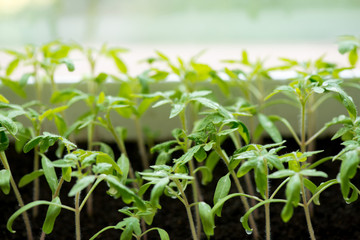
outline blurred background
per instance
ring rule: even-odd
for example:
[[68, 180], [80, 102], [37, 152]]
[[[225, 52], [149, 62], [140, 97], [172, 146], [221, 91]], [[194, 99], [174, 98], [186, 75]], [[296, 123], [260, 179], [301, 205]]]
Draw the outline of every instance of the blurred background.
[[210, 49], [221, 57], [235, 52], [239, 55], [242, 49], [246, 49], [257, 55], [293, 55], [301, 57], [304, 52], [318, 56], [324, 53], [334, 57], [337, 53], [336, 44], [337, 37], [341, 35], [359, 35], [358, 26], [360, 18], [360, 0], [211, 0], [75, 0], [0, 0], [0, 48], [10, 48], [30, 43], [35, 44], [41, 44], [56, 39], [67, 41], [75, 41], [82, 44], [100, 45], [105, 42], [111, 44], [120, 45], [139, 52], [144, 57], [155, 49], [160, 49], [171, 54], [172, 52], [197, 54], [193, 50]]

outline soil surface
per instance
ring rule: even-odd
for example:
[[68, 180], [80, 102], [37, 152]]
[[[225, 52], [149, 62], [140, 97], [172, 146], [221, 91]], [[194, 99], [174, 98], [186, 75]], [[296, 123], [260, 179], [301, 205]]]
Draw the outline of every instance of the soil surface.
[[[320, 198], [321, 206], [314, 206], [312, 221], [316, 236], [318, 240], [353, 240], [360, 239], [360, 201], [350, 204], [346, 204], [342, 197], [339, 186], [335, 185], [323, 192]], [[88, 216], [85, 210], [81, 214], [81, 227], [82, 239], [88, 239], [94, 234], [105, 226], [115, 225], [125, 216], [116, 210], [125, 206], [121, 199], [114, 199], [106, 194], [108, 187], [101, 183], [94, 193], [94, 212], [92, 217]], [[162, 207], [155, 217], [152, 227], [159, 227], [165, 229], [173, 240], [188, 240], [192, 239], [184, 206], [177, 200], [162, 196], [160, 200]], [[292, 219], [287, 223], [283, 223], [280, 217], [283, 204], [271, 204], [271, 231], [273, 240], [294, 239], [310, 239], [307, 229], [304, 213], [301, 207], [296, 208]], [[240, 199], [234, 198], [224, 204], [221, 218], [216, 218], [215, 236], [211, 239], [254, 239], [251, 235], [246, 234], [239, 220], [244, 213]], [[26, 236], [21, 216], [15, 221], [13, 227], [17, 231], [14, 235], [6, 229], [7, 219], [19, 208], [12, 190], [9, 195], [0, 194], [0, 240], [25, 240]], [[56, 221], [53, 233], [45, 238], [49, 240], [75, 239], [74, 218], [73, 213], [63, 209]], [[31, 155], [17, 154], [11, 146], [6, 152], [16, 183], [24, 175], [31, 172], [32, 166]], [[212, 183], [202, 187], [202, 193], [205, 201], [212, 205], [213, 194], [218, 179], [226, 174], [226, 166], [220, 163], [216, 168]], [[341, 149], [339, 141], [322, 140], [317, 143], [319, 148], [326, 151], [318, 157], [336, 155]], [[41, 206], [39, 216], [33, 218], [29, 210], [35, 239], [40, 238], [42, 224], [47, 208]], [[339, 161], [322, 164], [318, 169], [327, 172], [330, 178], [335, 178], [339, 170]], [[64, 184], [61, 194], [62, 203], [73, 207], [74, 202], [72, 198], [67, 197], [71, 184]], [[260, 233], [265, 239], [264, 213], [261, 207], [256, 215], [256, 219]], [[110, 230], [103, 233], [98, 239], [111, 240], [120, 238], [120, 230]], [[22, 195], [26, 203], [31, 202], [32, 188], [31, 184], [20, 189]], [[44, 179], [41, 179], [41, 199], [48, 200], [52, 198]], [[130, 159], [139, 159], [135, 144], [127, 144], [128, 152], [131, 153]], [[291, 141], [287, 141], [288, 148], [284, 151], [296, 150], [296, 145]], [[148, 235], [148, 239], [161, 239], [154, 233]], [[139, 163], [133, 162], [134, 168], [140, 170]], [[326, 179], [311, 179], [318, 184]], [[354, 184], [359, 182], [358, 176], [353, 179]], [[188, 187], [186, 194], [191, 197], [191, 191]], [[280, 192], [278, 196], [285, 199], [284, 193]], [[277, 186], [278, 182], [272, 182], [271, 186]], [[230, 190], [235, 193], [235, 188]], [[207, 239], [204, 235], [201, 239]]]

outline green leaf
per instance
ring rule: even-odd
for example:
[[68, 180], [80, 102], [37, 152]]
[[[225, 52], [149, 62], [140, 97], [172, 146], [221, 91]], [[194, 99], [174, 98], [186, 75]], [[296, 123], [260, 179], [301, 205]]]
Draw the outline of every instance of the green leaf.
[[237, 173], [237, 177], [239, 178], [245, 175], [246, 174], [252, 169], [256, 166], [256, 161], [244, 161], [246, 162], [242, 163]]
[[282, 137], [279, 131], [275, 125], [266, 115], [259, 113], [258, 116], [259, 121], [261, 125], [264, 129], [269, 135], [272, 139], [273, 141], [277, 143], [282, 141]]
[[127, 68], [125, 64], [117, 55], [113, 54], [112, 53], [112, 57], [116, 66], [120, 72], [126, 74], [127, 72]]
[[302, 169], [300, 173], [305, 176], [318, 177], [322, 177], [327, 178], [328, 176], [327, 174], [321, 171], [318, 171], [314, 169], [304, 169], [303, 171]]
[[101, 142], [94, 142], [93, 145], [96, 146], [100, 146], [100, 147], [99, 151], [104, 153], [108, 155], [113, 159], [115, 159], [115, 156], [113, 150], [108, 144]]
[[30, 183], [39, 177], [45, 174], [44, 173], [44, 172], [41, 168], [40, 170], [34, 171], [28, 174], [27, 174], [21, 178], [18, 184], [18, 185], [20, 188]]
[[164, 230], [159, 228], [156, 228], [157, 232], [158, 231], [160, 238], [160, 240], [170, 240], [168, 233]]
[[160, 196], [162, 195], [166, 186], [169, 182], [169, 178], [167, 177], [159, 180], [154, 186], [151, 192], [150, 201], [153, 206], [157, 208], [161, 208], [160, 204], [159, 203]]
[[6, 169], [2, 169], [1, 171], [0, 169], [0, 187], [4, 194], [9, 194], [10, 190], [10, 180], [11, 176], [10, 171]]
[[273, 178], [274, 179], [287, 177], [292, 176], [296, 173], [295, 171], [286, 169], [281, 169], [283, 170], [279, 170], [269, 175], [269, 178]]
[[215, 226], [214, 217], [212, 213], [211, 208], [208, 204], [204, 202], [200, 202], [199, 205], [199, 212], [203, 228], [204, 231], [207, 237], [213, 236], [214, 234], [214, 230]]
[[9, 102], [9, 100], [5, 98], [1, 93], [0, 96], [0, 102], [8, 104]]
[[64, 63], [66, 66], [69, 72], [73, 72], [75, 69], [74, 62], [73, 64], [72, 60], [67, 58], [64, 58], [60, 60], [60, 63]]
[[326, 90], [338, 93], [340, 97], [342, 103], [347, 110], [351, 119], [352, 119], [354, 122], [357, 116], [357, 111], [356, 106], [353, 101], [352, 97], [351, 97], [343, 90], [337, 85], [333, 84], [329, 84], [329, 86], [325, 86], [325, 88]]
[[5, 116], [0, 114], [0, 126], [5, 128], [11, 135], [15, 136], [18, 131], [18, 128], [15, 122], [11, 119]]
[[96, 163], [107, 163], [111, 164], [116, 171], [120, 174], [122, 174], [122, 170], [121, 169], [113, 159], [114, 158], [111, 158], [108, 154], [99, 152], [97, 155], [96, 159]]
[[130, 217], [125, 219], [124, 220], [126, 224], [126, 225], [125, 229], [121, 235], [120, 240], [130, 240], [133, 238], [132, 234], [134, 233], [135, 235], [140, 236], [141, 234], [141, 230], [140, 226], [139, 219], [138, 219], [134, 217]]
[[23, 74], [19, 81], [20, 88], [21, 86], [22, 88], [26, 86], [31, 76], [33, 76], [33, 73], [26, 73], [24, 74]]
[[136, 203], [140, 210], [146, 210], [146, 206], [143, 200], [127, 187], [120, 182], [116, 177], [109, 175], [104, 179], [110, 184], [119, 192], [122, 194], [126, 194], [131, 196]]
[[52, 164], [52, 163], [44, 154], [41, 160], [42, 166], [44, 173], [45, 177], [52, 192], [52, 194], [54, 194], [58, 186], [58, 179], [53, 165]]
[[12, 228], [13, 223], [18, 216], [19, 216], [24, 212], [34, 207], [41, 205], [50, 205], [58, 206], [60, 207], [70, 209], [66, 206], [57, 204], [57, 203], [46, 201], [40, 200], [38, 201], [32, 202], [22, 207], [13, 214], [8, 220], [7, 224], [7, 228], [11, 233], [15, 233], [15, 232]]
[[351, 179], [355, 176], [357, 169], [357, 168], [360, 163], [360, 159], [358, 155], [357, 150], [351, 150], [353, 151], [346, 152], [342, 161], [338, 178], [341, 185], [341, 191], [344, 198], [344, 199], [348, 199], [348, 197], [350, 190], [350, 179]]
[[120, 168], [122, 172], [121, 181], [123, 183], [125, 183], [127, 179], [130, 167], [130, 163], [128, 158], [127, 158], [125, 154], [121, 154], [121, 155], [117, 161], [117, 164]]
[[[48, 209], [44, 223], [42, 229], [44, 233], [49, 234], [52, 232], [57, 216], [59, 215], [61, 211], [61, 207], [56, 205], [50, 205]], [[57, 197], [53, 199], [52, 202], [53, 203], [60, 205], [61, 205], [61, 202], [59, 197]]]
[[200, 147], [201, 146], [197, 145], [191, 148], [184, 154], [178, 159], [174, 161], [178, 164], [183, 165], [192, 160], [192, 159], [194, 155], [200, 148]]
[[353, 66], [355, 66], [358, 60], [358, 57], [357, 48], [355, 48], [351, 50], [348, 57], [349, 59], [349, 63]]
[[203, 147], [201, 147], [194, 155], [195, 159], [199, 162], [200, 162], [204, 161], [207, 157], [206, 151], [205, 151]]
[[293, 214], [293, 209], [294, 205], [296, 207], [300, 201], [300, 200], [301, 179], [299, 174], [294, 174], [296, 175], [291, 176], [289, 182], [287, 183], [286, 190], [286, 194], [287, 202], [283, 209], [281, 213], [282, 220], [285, 222], [289, 221]]
[[213, 177], [211, 170], [210, 171], [209, 167], [205, 166], [200, 166], [195, 169], [194, 173], [200, 171], [201, 173], [201, 182], [204, 186], [205, 185], [211, 182]]
[[69, 197], [75, 196], [77, 193], [84, 189], [88, 186], [93, 183], [96, 178], [96, 176], [85, 176], [85, 177], [78, 179], [76, 183], [72, 188], [68, 194]]
[[264, 161], [257, 161], [257, 165], [254, 169], [254, 173], [255, 181], [257, 188], [257, 189], [263, 198], [265, 198], [265, 192], [267, 188], [268, 184], [267, 183], [267, 174], [266, 176], [267, 167]]
[[169, 117], [170, 119], [176, 116], [185, 109], [186, 106], [185, 103], [178, 103], [176, 104], [172, 104], [171, 112]]
[[20, 85], [18, 82], [15, 82], [7, 78], [0, 77], [0, 79], [4, 86], [5, 86], [9, 87], [12, 91], [18, 95], [23, 98], [27, 98], [25, 97], [27, 96], [25, 91]]
[[12, 61], [11, 61], [6, 69], [6, 76], [10, 76], [17, 67], [18, 67], [20, 60], [19, 58], [16, 58]]
[[[214, 195], [213, 199], [214, 205], [221, 199], [226, 196], [227, 196], [230, 190], [231, 186], [231, 180], [229, 174], [226, 174], [226, 175], [220, 178], [217, 184]], [[221, 206], [216, 210], [215, 214], [220, 217], [221, 217], [222, 206]]]
[[[8, 148], [9, 144], [9, 140], [5, 132], [4, 131], [0, 131], [0, 151], [4, 151]], [[2, 127], [1, 125], [0, 123], [0, 127]]]

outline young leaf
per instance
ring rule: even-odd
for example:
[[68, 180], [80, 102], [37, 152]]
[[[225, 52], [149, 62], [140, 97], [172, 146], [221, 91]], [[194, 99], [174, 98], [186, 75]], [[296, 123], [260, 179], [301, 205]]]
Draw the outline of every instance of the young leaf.
[[105, 179], [110, 184], [119, 192], [122, 194], [126, 194], [131, 196], [136, 203], [140, 210], [146, 210], [146, 206], [143, 200], [137, 195], [127, 187], [120, 182], [116, 177], [109, 175], [107, 175]]
[[68, 195], [70, 197], [77, 195], [75, 194], [77, 193], [84, 189], [88, 186], [93, 183], [96, 178], [96, 176], [86, 176], [82, 178], [77, 180], [76, 184], [73, 186]]
[[214, 222], [214, 217], [212, 213], [211, 208], [208, 204], [204, 202], [200, 202], [199, 205], [199, 211], [203, 229], [207, 237], [213, 236], [214, 234], [215, 223]]
[[156, 228], [157, 232], [158, 231], [160, 238], [160, 240], [170, 240], [168, 233], [164, 230], [159, 228]]
[[275, 125], [266, 115], [259, 113], [258, 115], [259, 121], [264, 130], [267, 132], [274, 142], [278, 143], [282, 141], [282, 137], [279, 131]]
[[[231, 181], [228, 173], [226, 175], [220, 178], [217, 184], [214, 195], [213, 199], [214, 205], [222, 198], [228, 195], [231, 185]], [[220, 207], [219, 207], [215, 213], [217, 216], [221, 217], [222, 206]]]
[[43, 175], [44, 175], [44, 171], [42, 170], [36, 170], [38, 171], [34, 171], [28, 174], [27, 174], [21, 178], [18, 184], [18, 185], [20, 188], [30, 183], [37, 178]]
[[[61, 211], [61, 207], [59, 206], [54, 205], [50, 205], [48, 209], [44, 223], [42, 229], [44, 233], [49, 234], [52, 232], [57, 216], [59, 215]], [[53, 199], [52, 202], [53, 203], [60, 205], [61, 205], [61, 202], [59, 197], [57, 197]]]
[[[4, 151], [8, 148], [9, 144], [9, 140], [5, 132], [4, 131], [0, 131], [0, 151]], [[0, 123], [0, 127], [2, 127], [1, 125]]]
[[10, 190], [10, 177], [11, 179], [10, 171], [5, 169], [1, 169], [3, 170], [0, 170], [0, 187], [4, 194], [9, 194]]
[[338, 178], [341, 185], [341, 191], [343, 195], [344, 199], [348, 199], [348, 197], [350, 190], [350, 179], [351, 179], [355, 176], [357, 169], [357, 167], [360, 163], [360, 159], [358, 155], [357, 150], [351, 150], [353, 151], [346, 152], [342, 161]]
[[157, 182], [153, 188], [151, 192], [151, 194], [150, 199], [151, 203], [154, 207], [161, 208], [160, 204], [159, 203], [159, 199], [161, 195], [162, 195], [164, 190], [166, 186], [169, 182], [169, 178], [166, 177]]
[[60, 60], [60, 63], [64, 63], [66, 66], [69, 72], [73, 72], [75, 69], [74, 63], [72, 62], [73, 61], [67, 58], [64, 58]]
[[44, 173], [45, 177], [52, 192], [52, 194], [54, 194], [58, 186], [58, 181], [56, 173], [51, 161], [44, 155], [43, 156], [41, 160], [42, 166]]
[[10, 118], [0, 114], [0, 127], [4, 127], [11, 135], [15, 136], [18, 131], [18, 128], [15, 122], [11, 119]]
[[299, 205], [297, 204], [301, 201], [300, 200], [301, 179], [299, 174], [296, 174], [292, 176], [287, 184], [286, 189], [286, 194], [287, 202], [284, 207], [281, 213], [281, 217], [284, 222], [288, 222], [292, 216], [293, 214], [293, 207]]

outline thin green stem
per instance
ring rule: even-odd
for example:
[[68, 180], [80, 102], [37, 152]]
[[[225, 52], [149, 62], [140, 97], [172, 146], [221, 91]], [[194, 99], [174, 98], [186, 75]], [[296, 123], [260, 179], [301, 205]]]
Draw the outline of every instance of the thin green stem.
[[323, 127], [313, 135], [306, 141], [305, 145], [308, 145], [312, 142], [321, 134], [328, 128], [326, 125]]
[[276, 189], [272, 194], [269, 199], [273, 199], [277, 193], [290, 179], [291, 178], [288, 178], [284, 180]]
[[[128, 155], [125, 146], [124, 142], [122, 141], [116, 132], [113, 126], [112, 122], [110, 118], [110, 114], [109, 111], [106, 115], [107, 123], [107, 127], [110, 132], [113, 136], [118, 146], [118, 147], [122, 154], [124, 154], [128, 159]], [[131, 179], [135, 180], [136, 179], [134, 171], [130, 162], [129, 163], [129, 175]], [[134, 188], [138, 188], [138, 186], [136, 182], [134, 180], [133, 184]]]
[[198, 235], [197, 235], [195, 226], [191, 210], [190, 206], [185, 193], [181, 185], [181, 184], [178, 179], [173, 179], [176, 185], [179, 190], [183, 200], [185, 201], [183, 202], [186, 209], [187, 214], [189, 222], [192, 235], [193, 239], [194, 240], [198, 240]]
[[101, 175], [102, 176], [98, 177], [97, 181], [92, 186], [87, 193], [87, 194], [84, 199], [83, 199], [81, 204], [79, 208], [79, 210], [80, 212], [90, 197], [92, 193], [100, 182], [103, 180], [104, 180], [105, 177]]
[[144, 137], [142, 131], [142, 126], [139, 118], [138, 117], [134, 117], [135, 126], [137, 135], [137, 142], [140, 153], [143, 169], [148, 169], [149, 167], [149, 161], [147, 155], [144, 141]]
[[[0, 151], [0, 158], [4, 168], [10, 172], [10, 183], [20, 207], [24, 207], [24, 203], [20, 193], [18, 189], [12, 174], [6, 155], [4, 151]], [[23, 212], [22, 215], [24, 221], [27, 234], [27, 239], [29, 240], [33, 240], [33, 236], [30, 221], [28, 215], [26, 212]]]
[[76, 240], [81, 240], [81, 236], [80, 221], [80, 211], [81, 211], [79, 207], [80, 201], [80, 192], [77, 192], [75, 196], [75, 226], [76, 236]]
[[306, 120], [306, 111], [305, 106], [306, 108], [306, 103], [302, 103], [301, 106], [301, 141], [300, 148], [302, 153], [304, 153], [306, 150], [306, 126], [305, 128]]
[[[255, 192], [253, 184], [251, 178], [249, 174], [244, 175], [246, 187], [248, 191], [250, 194], [251, 195], [255, 196]], [[241, 148], [241, 144], [239, 136], [239, 135], [236, 131], [236, 134], [233, 133], [230, 135], [233, 142], [237, 150]], [[250, 199], [251, 206], [255, 205], [256, 203], [257, 202], [253, 199]], [[258, 211], [254, 211], [255, 217], [258, 217]]]
[[[237, 189], [239, 193], [244, 194], [244, 191], [238, 178], [237, 177], [235, 172], [233, 171], [235, 170], [230, 170], [230, 173], [235, 183]], [[229, 159], [225, 152], [217, 146], [215, 149], [215, 150], [220, 157], [222, 158], [228, 168], [229, 166], [230, 161]], [[253, 216], [251, 215], [249, 218], [250, 224], [253, 229], [254, 237], [255, 239], [259, 239], [259, 234], [256, 223]], [[240, 198], [244, 206], [246, 213], [250, 208], [249, 204], [245, 196], [240, 195]]]
[[308, 229], [311, 239], [312, 240], [316, 240], [314, 232], [311, 221], [311, 219], [308, 202], [307, 201], [306, 192], [303, 181], [303, 180], [301, 175], [301, 182], [302, 194], [303, 206], [305, 214]]
[[[194, 202], [199, 202], [201, 197], [200, 187], [199, 186], [197, 177], [195, 173], [195, 168], [193, 160], [189, 160], [189, 166], [190, 174], [193, 178], [193, 183], [191, 184], [193, 193], [193, 198]], [[196, 204], [195, 209], [195, 210], [196, 232], [199, 239], [200, 238], [201, 232], [201, 221], [200, 217], [199, 206], [197, 205]], [[187, 137], [188, 132], [185, 111], [184, 109], [179, 115], [181, 121], [182, 127], [185, 132]], [[183, 148], [185, 154], [186, 153], [191, 145], [191, 141], [186, 137], [185, 136], [184, 150]]]
[[[35, 178], [37, 179], [34, 179], [33, 192], [33, 201], [35, 201], [39, 200], [40, 194], [40, 183], [39, 178]], [[39, 159], [40, 158], [39, 151], [39, 147], [37, 144], [34, 149], [34, 161], [33, 165], [34, 171], [40, 170], [39, 169], [39, 164], [40, 166]], [[37, 206], [33, 208], [32, 213], [34, 218], [37, 217], [38, 213], [38, 208]]]
[[[271, 238], [271, 233], [270, 216], [270, 203], [267, 203], [264, 205], [265, 209], [265, 213], [266, 231], [266, 240], [270, 240]], [[267, 183], [266, 189], [265, 192], [265, 200], [268, 200], [269, 198], [269, 184], [268, 173], [267, 160], [268, 159], [264, 158], [264, 163], [266, 168], [265, 172]]]

